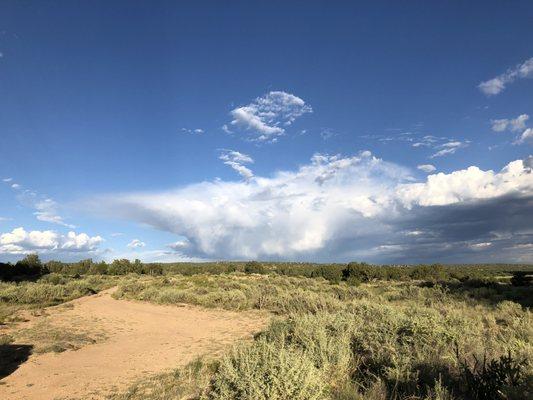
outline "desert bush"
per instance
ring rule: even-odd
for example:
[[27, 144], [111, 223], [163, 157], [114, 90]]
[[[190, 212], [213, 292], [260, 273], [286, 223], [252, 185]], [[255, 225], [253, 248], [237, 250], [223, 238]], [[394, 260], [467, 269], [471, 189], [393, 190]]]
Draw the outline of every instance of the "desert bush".
[[68, 278], [55, 274], [50, 274], [34, 282], [6, 283], [0, 283], [0, 303], [9, 304], [24, 304], [44, 306], [57, 304], [83, 296], [93, 294], [105, 288], [112, 286], [113, 282], [99, 277], [90, 277], [82, 279], [76, 279]]
[[213, 379], [211, 390], [207, 398], [221, 400], [280, 400], [284, 399], [303, 400], [315, 400], [326, 399], [326, 387], [319, 371], [308, 358], [305, 354], [286, 347], [279, 347], [264, 340], [259, 340], [250, 346], [243, 346], [236, 348], [233, 352], [222, 359]]
[[[471, 279], [445, 283], [430, 279], [428, 285], [409, 281], [412, 267], [398, 267], [407, 281], [391, 283], [378, 282], [374, 272], [365, 265], [354, 265], [348, 277], [359, 277], [373, 282], [355, 287], [343, 281], [335, 285], [312, 272], [318, 279], [286, 275], [229, 273], [223, 274], [166, 275], [162, 277], [141, 277], [133, 275], [122, 278], [116, 296], [169, 304], [186, 303], [237, 310], [254, 308], [270, 311], [278, 315], [252, 345], [241, 347], [227, 356], [219, 369], [211, 373], [212, 391], [202, 392], [204, 396], [215, 398], [264, 398], [269, 395], [280, 396], [281, 390], [293, 390], [284, 386], [292, 382], [299, 388], [308, 384], [302, 375], [292, 376], [288, 364], [298, 365], [317, 381], [323, 397], [336, 400], [401, 399], [437, 400], [470, 399], [462, 376], [464, 372], [455, 353], [456, 344], [470, 357], [486, 355], [488, 360], [498, 360], [509, 351], [518, 359], [533, 360], [533, 326], [529, 309], [513, 301], [497, 299], [496, 295], [508, 298], [504, 293], [489, 294], [491, 301], [471, 293], [476, 290], [495, 290], [489, 286], [472, 287]], [[516, 387], [505, 389], [511, 400], [513, 393], [523, 393], [533, 369], [529, 363], [523, 367], [524, 380]], [[505, 288], [517, 296], [527, 296], [527, 288], [497, 283], [498, 291]], [[308, 396], [304, 390], [293, 396]], [[422, 276], [433, 273], [425, 268]]]

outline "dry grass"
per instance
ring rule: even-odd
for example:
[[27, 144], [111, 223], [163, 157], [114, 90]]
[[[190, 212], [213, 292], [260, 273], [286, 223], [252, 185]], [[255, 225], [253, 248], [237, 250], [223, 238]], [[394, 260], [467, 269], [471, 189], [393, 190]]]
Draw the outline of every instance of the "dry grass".
[[75, 326], [58, 326], [46, 319], [40, 321], [28, 328], [16, 330], [12, 333], [13, 341], [32, 345], [34, 353], [40, 353], [55, 352], [57, 353], [69, 350], [76, 350], [88, 344], [93, 344], [106, 339], [106, 335], [102, 332], [95, 332], [93, 327], [90, 332], [84, 329], [83, 325]]
[[[473, 295], [468, 291], [454, 291], [438, 285], [427, 287], [413, 283], [373, 283], [354, 288], [344, 283], [333, 285], [322, 279], [296, 278], [273, 276], [250, 276], [237, 273], [230, 275], [196, 275], [192, 277], [177, 276], [141, 279], [130, 277], [121, 284], [115, 296], [167, 304], [190, 303], [204, 306], [239, 310], [252, 308], [269, 310], [280, 315], [254, 343], [228, 353], [207, 381], [204, 376], [191, 380], [198, 386], [190, 398], [228, 399], [297, 398], [305, 399], [324, 398], [341, 400], [370, 399], [474, 399], [465, 391], [460, 361], [464, 359], [496, 359], [510, 351], [515, 360], [527, 360], [519, 387], [501, 386], [502, 398], [519, 399], [531, 393], [533, 349], [533, 327], [530, 311], [517, 303], [489, 297], [491, 292]], [[156, 393], [166, 393], [183, 386], [183, 382], [167, 376], [162, 387], [151, 386], [150, 399], [164, 399]], [[289, 397], [283, 397], [283, 393], [291, 393]]]
[[[531, 312], [525, 305], [531, 303], [532, 288], [515, 288], [508, 284], [473, 284], [455, 281], [450, 284], [422, 284], [416, 281], [404, 282], [379, 281], [352, 287], [344, 281], [334, 285], [325, 279], [271, 275], [257, 275], [234, 272], [227, 274], [210, 274], [151, 276], [133, 274], [118, 278], [96, 276], [75, 281], [53, 277], [51, 281], [0, 287], [0, 298], [6, 307], [32, 307], [38, 304], [55, 304], [87, 293], [88, 287], [95, 291], [119, 283], [114, 297], [174, 305], [185, 303], [206, 307], [239, 310], [259, 309], [270, 311], [278, 316], [254, 342], [238, 346], [217, 361], [196, 361], [184, 368], [137, 382], [125, 393], [116, 395], [116, 399], [190, 399], [245, 400], [268, 399], [400, 400], [521, 399], [533, 395], [533, 326]], [[510, 352], [515, 366], [524, 361], [515, 383], [502, 379], [493, 397], [480, 397], [467, 391], [467, 379], [486, 379], [478, 367], [472, 368], [474, 378], [466, 376], [464, 365], [472, 365], [474, 359], [498, 360]], [[97, 338], [85, 338], [82, 331], [65, 333], [48, 329], [48, 337], [34, 340], [59, 345], [58, 349], [71, 348]]]

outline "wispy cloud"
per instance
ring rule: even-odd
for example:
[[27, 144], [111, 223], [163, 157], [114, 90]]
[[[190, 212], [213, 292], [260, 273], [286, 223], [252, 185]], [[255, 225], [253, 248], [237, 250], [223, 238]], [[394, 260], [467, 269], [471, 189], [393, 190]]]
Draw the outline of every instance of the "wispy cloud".
[[[230, 123], [231, 127], [242, 130], [250, 134], [252, 140], [263, 142], [275, 142], [278, 136], [283, 135], [287, 126], [289, 126], [298, 118], [307, 113], [311, 113], [312, 109], [310, 105], [306, 104], [304, 100], [292, 94], [281, 91], [271, 91], [265, 95], [257, 98], [248, 105], [235, 108], [231, 112], [232, 119]], [[232, 132], [232, 129], [227, 125], [223, 125], [222, 129], [227, 132]]]
[[529, 144], [533, 145], [533, 128], [529, 128], [525, 130], [515, 142], [515, 144]]
[[44, 195], [40, 195], [36, 192], [29, 189], [24, 189], [19, 183], [13, 183], [13, 178], [6, 178], [2, 180], [11, 187], [16, 193], [16, 197], [19, 202], [25, 206], [32, 208], [35, 210], [34, 214], [37, 220], [60, 225], [73, 229], [75, 228], [75, 226], [64, 221], [63, 217], [58, 214], [58, 204], [51, 198]]
[[224, 164], [229, 166], [233, 169], [246, 180], [253, 178], [253, 172], [247, 167], [243, 164], [249, 164], [255, 161], [249, 156], [240, 152], [232, 150], [225, 150], [221, 150], [219, 158]]
[[335, 132], [330, 128], [324, 128], [320, 130], [320, 135], [323, 140], [328, 140], [333, 137], [336, 136]]
[[188, 128], [181, 128], [181, 132], [189, 134], [203, 134], [204, 132], [204, 130], [200, 128], [196, 128], [192, 129]]
[[426, 135], [415, 132], [406, 131], [391, 135], [368, 135], [363, 137], [377, 140], [383, 144], [400, 142], [407, 144], [416, 149], [420, 149], [433, 150], [433, 152], [429, 157], [430, 159], [449, 155], [453, 154], [461, 148], [467, 147], [471, 142], [468, 140], [457, 140], [451, 137], [430, 135]]
[[460, 149], [468, 146], [469, 145], [469, 141], [463, 141], [465, 142], [457, 141], [450, 141], [452, 142], [447, 142], [442, 144], [437, 147], [441, 150], [439, 150], [433, 154], [429, 157], [431, 159], [444, 156], [451, 155], [455, 153]]
[[511, 68], [494, 78], [480, 83], [477, 87], [487, 96], [497, 95], [505, 89], [507, 85], [519, 79], [528, 78], [533, 77], [533, 57]]

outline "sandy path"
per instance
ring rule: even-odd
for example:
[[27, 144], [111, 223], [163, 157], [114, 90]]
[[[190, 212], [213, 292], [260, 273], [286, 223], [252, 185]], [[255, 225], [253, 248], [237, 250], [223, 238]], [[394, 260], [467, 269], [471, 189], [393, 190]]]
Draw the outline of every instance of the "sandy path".
[[250, 337], [264, 327], [267, 319], [265, 315], [252, 312], [233, 312], [218, 310], [210, 310], [189, 306], [178, 307], [157, 305], [141, 302], [113, 299], [108, 290], [97, 295], [86, 297], [72, 301], [73, 308], [59, 307], [48, 308], [49, 319], [65, 327], [71, 321], [79, 326], [80, 320], [85, 321], [84, 329], [92, 326], [100, 332], [104, 331], [107, 339], [100, 343], [87, 345], [79, 350], [59, 353], [34, 354], [14, 372], [0, 381], [0, 399], [37, 399], [41, 400], [63, 398], [101, 399], [116, 389], [123, 389], [139, 378], [187, 363], [197, 356], [219, 352], [238, 339]]

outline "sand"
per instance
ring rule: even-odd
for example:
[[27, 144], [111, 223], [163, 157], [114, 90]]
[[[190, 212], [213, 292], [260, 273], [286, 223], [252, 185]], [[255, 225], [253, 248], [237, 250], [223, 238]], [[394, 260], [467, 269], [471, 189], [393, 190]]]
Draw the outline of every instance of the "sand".
[[[27, 361], [21, 363], [14, 372], [0, 380], [0, 399], [59, 399], [64, 398], [101, 399], [113, 392], [123, 390], [138, 379], [186, 364], [198, 356], [219, 354], [239, 339], [249, 338], [265, 327], [268, 319], [266, 315], [256, 312], [234, 312], [201, 308], [187, 305], [179, 306], [167, 306], [127, 300], [116, 300], [111, 297], [112, 289], [96, 295], [81, 298], [60, 306], [47, 308], [46, 316], [36, 317], [16, 328], [21, 330], [25, 325], [32, 326], [44, 317], [50, 323], [75, 330], [82, 326], [85, 332], [95, 331], [95, 337], [106, 337], [95, 344], [88, 344], [77, 350], [69, 350], [59, 353], [31, 354]], [[15, 343], [22, 345], [35, 345], [32, 343]]]

